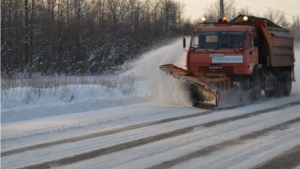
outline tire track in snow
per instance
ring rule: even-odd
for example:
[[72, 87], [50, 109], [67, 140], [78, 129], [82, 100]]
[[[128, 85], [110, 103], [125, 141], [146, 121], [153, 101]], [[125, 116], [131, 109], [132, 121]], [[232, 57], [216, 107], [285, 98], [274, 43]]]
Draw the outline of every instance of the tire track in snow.
[[[120, 116], [117, 118], [102, 119], [98, 119], [90, 121], [81, 122], [74, 124], [76, 125], [68, 126], [68, 125], [56, 127], [52, 127], [49, 129], [47, 128], [39, 130], [35, 130], [30, 132], [28, 132], [25, 134], [14, 134], [13, 136], [9, 135], [2, 136], [1, 141], [8, 141], [8, 142], [18, 138], [30, 137], [38, 135], [45, 134], [53, 132], [57, 132], [66, 130], [79, 129], [83, 127], [81, 126], [89, 126], [96, 125], [102, 123], [102, 124], [115, 121], [122, 119], [127, 119], [128, 117], [128, 115], [124, 115], [126, 116]], [[235, 105], [228, 106], [224, 107], [220, 107], [212, 109], [211, 112], [219, 111], [224, 110], [228, 110], [236, 108], [238, 108], [246, 106], [257, 103], [255, 102], [247, 102], [247, 103]], [[270, 98], [265, 98], [260, 100], [260, 104], [271, 99]], [[184, 119], [189, 118], [194, 116], [192, 116], [186, 115], [181, 118], [182, 119]], [[140, 114], [138, 115], [145, 114], [145, 117], [150, 115], [151, 114], [143, 113], [138, 113]], [[166, 111], [162, 111], [164, 112], [175, 111], [173, 110], [168, 110]], [[157, 113], [154, 114], [160, 114], [161, 112]], [[203, 111], [199, 113], [199, 114], [203, 113]], [[179, 118], [182, 116], [178, 116]], [[146, 123], [150, 123], [152, 122], [148, 122]], [[197, 114], [196, 116], [193, 117], [197, 117]], [[196, 113], [191, 114], [192, 115]], [[139, 124], [138, 124], [136, 125], [141, 125]], [[151, 116], [153, 115], [152, 113]]]
[[[283, 130], [287, 129], [289, 125], [300, 122], [300, 117], [274, 126], [272, 126], [264, 129], [240, 136], [240, 137], [225, 141], [218, 144], [203, 148], [203, 149], [198, 150], [191, 153], [172, 160], [166, 161], [157, 165], [147, 168], [148, 169], [165, 169], [170, 168], [176, 165], [187, 161], [196, 158], [207, 155], [211, 153], [228, 147], [233, 146], [240, 144], [243, 144], [244, 141], [251, 139], [255, 139], [276, 130]], [[299, 161], [295, 162], [293, 159], [291, 165], [289, 161], [290, 160], [285, 160], [285, 164], [293, 166], [297, 166], [300, 162]], [[300, 145], [299, 148], [295, 151], [289, 154], [295, 158], [299, 158], [299, 156], [297, 156], [300, 152], [299, 153]], [[274, 161], [269, 161], [271, 162], [266, 164], [267, 167], [261, 169], [273, 168], [271, 163]]]
[[[4, 157], [10, 155], [27, 151], [42, 148], [56, 145], [70, 142], [74, 142], [93, 138], [109, 135], [118, 133], [132, 130], [140, 128], [147, 127], [164, 123], [191, 118], [205, 115], [213, 113], [218, 113], [224, 110], [228, 110], [248, 105], [250, 104], [245, 104], [243, 105], [239, 105], [221, 108], [219, 109], [210, 110], [198, 113], [195, 113], [187, 115], [169, 118], [164, 119], [156, 121], [143, 123], [124, 127], [95, 133], [82, 136], [65, 139], [52, 142], [44, 143], [26, 147], [11, 150], [3, 152], [1, 152], [1, 156]], [[6, 139], [1, 141], [7, 141], [15, 139], [15, 138], [11, 139]], [[254, 103], [249, 103], [252, 104]]]
[[[133, 116], [136, 117], [137, 115], [129, 114], [131, 115], [126, 114], [128, 115], [119, 115], [116, 117], [112, 116], [101, 118], [94, 119], [89, 121], [78, 122], [71, 126], [67, 125], [64, 125], [56, 127], [51, 127], [50, 129], [46, 128], [32, 131], [25, 134], [16, 134], [12, 136], [2, 136], [1, 140], [4, 141], [9, 141], [14, 139], [28, 137], [55, 132], [67, 130], [78, 129], [82, 128], [84, 126], [90, 126], [108, 123], [112, 123], [117, 122], [121, 120], [128, 119], [128, 118]], [[138, 114], [139, 117], [145, 117], [152, 116], [154, 115], [163, 113], [174, 112], [175, 109], [168, 109], [170, 110], [165, 110], [161, 112], [159, 112], [152, 114], [142, 112]], [[183, 107], [179, 109], [184, 109], [184, 107]]]
[[[260, 110], [253, 112], [241, 115], [214, 121], [201, 124], [180, 129], [169, 132], [164, 133], [153, 136], [147, 137], [132, 141], [116, 145], [109, 147], [96, 150], [76, 155], [42, 163], [26, 167], [24, 168], [49, 168], [55, 166], [60, 166], [70, 164], [76, 162], [85, 160], [101, 156], [119, 151], [139, 146], [147, 144], [153, 142], [173, 137], [191, 132], [196, 128], [201, 127], [210, 127], [231, 121], [247, 118], [249, 117], [271, 112], [275, 110], [278, 110], [293, 106], [300, 104], [300, 100], [296, 102], [294, 102], [266, 109]], [[210, 146], [209, 151], [204, 153], [212, 152], [211, 150], [217, 149], [221, 146], [231, 146], [236, 144], [240, 144], [241, 140], [245, 139], [253, 139], [260, 136], [264, 133], [267, 133], [273, 130], [283, 129], [282, 127], [290, 124], [295, 123], [300, 121], [300, 116], [299, 118], [265, 129], [242, 136], [236, 140], [226, 141], [219, 145], [215, 147]], [[172, 163], [167, 162], [167, 166], [171, 164], [171, 166], [176, 165], [173, 161]], [[199, 152], [195, 154], [203, 154], [203, 152]], [[165, 164], [161, 164], [164, 168], [166, 167]], [[192, 158], [189, 155], [188, 158]], [[207, 150], [202, 150], [205, 151]]]
[[118, 133], [132, 130], [145, 127], [156, 125], [160, 124], [179, 120], [196, 117], [205, 115], [216, 112], [217, 111], [210, 110], [212, 111], [207, 111], [199, 113], [176, 117], [169, 118], [156, 121], [138, 124], [124, 127], [105, 131], [100, 132], [82, 136], [65, 139], [52, 142], [44, 143], [36, 145], [15, 149], [8, 151], [0, 153], [2, 157], [31, 150], [36, 149], [52, 146], [56, 145], [70, 142], [74, 142], [88, 139], [93, 138], [109, 135]]
[[[3, 157], [18, 153], [41, 148], [67, 143], [75, 142], [93, 138], [109, 135], [118, 133], [132, 130], [140, 128], [147, 127], [164, 123], [185, 119], [202, 116], [205, 115], [214, 113], [218, 113], [224, 110], [230, 110], [236, 108], [241, 107], [255, 103], [253, 102], [251, 103], [245, 104], [226, 107], [221, 108], [198, 113], [197, 113], [181, 116], [169, 118], [164, 119], [156, 121], [143, 123], [124, 127], [105, 131], [100, 132], [86, 135], [60, 140], [51, 142], [43, 143], [31, 146], [20, 148], [9, 150], [10, 151], [1, 152], [1, 156]], [[218, 121], [211, 122], [214, 123], [223, 123], [231, 119], [229, 118]], [[207, 127], [208, 127], [213, 124], [208, 123], [207, 124], [203, 124]], [[246, 117], [236, 117], [239, 118], [244, 118], [250, 116], [248, 115], [243, 115]], [[5, 139], [1, 141], [7, 141], [12, 140], [14, 139]], [[250, 114], [254, 114], [252, 113], [247, 113]], [[259, 112], [255, 112], [258, 113], [259, 115]]]
[[271, 169], [269, 168], [276, 169], [280, 169], [284, 167], [285, 168], [294, 168], [300, 165], [300, 145], [296, 146], [291, 149], [287, 151], [286, 151], [270, 160], [263, 164], [254, 167], [251, 169]]

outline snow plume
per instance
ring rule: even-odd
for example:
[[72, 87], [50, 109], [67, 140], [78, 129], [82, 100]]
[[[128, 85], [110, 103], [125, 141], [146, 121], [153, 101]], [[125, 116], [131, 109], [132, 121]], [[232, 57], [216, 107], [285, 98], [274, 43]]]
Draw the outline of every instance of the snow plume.
[[140, 59], [131, 64], [132, 68], [124, 74], [127, 75], [132, 75], [138, 77], [145, 78], [148, 86], [154, 98], [157, 98], [164, 103], [167, 103], [181, 105], [190, 106], [193, 104], [189, 98], [189, 92], [185, 87], [184, 83], [176, 79], [169, 75], [167, 75], [159, 69], [159, 66], [165, 64], [173, 64], [177, 66], [181, 67], [185, 69], [186, 53], [182, 47], [182, 40], [182, 38], [174, 39], [174, 42], [170, 44], [151, 51], [147, 53], [142, 55]]
[[300, 93], [300, 44], [298, 43], [295, 44], [295, 49], [294, 53], [296, 61], [295, 60], [295, 65], [294, 70], [296, 82], [293, 82], [292, 85], [292, 94]]

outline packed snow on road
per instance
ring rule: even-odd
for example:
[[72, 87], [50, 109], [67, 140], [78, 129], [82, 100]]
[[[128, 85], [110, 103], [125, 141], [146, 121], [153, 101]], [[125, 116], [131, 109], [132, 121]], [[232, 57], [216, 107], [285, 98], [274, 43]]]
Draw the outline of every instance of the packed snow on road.
[[[243, 101], [236, 99], [223, 101], [217, 109], [206, 109], [193, 107], [187, 91], [182, 83], [174, 78], [167, 76], [158, 69], [159, 65], [170, 63], [183, 67], [185, 66], [185, 53], [180, 47], [182, 42], [179, 38], [171, 44], [151, 51], [141, 56], [140, 60], [126, 66], [130, 68], [116, 75], [96, 77], [85, 77], [85, 82], [77, 82], [79, 77], [71, 77], [74, 83], [60, 86], [36, 88], [19, 85], [13, 88], [1, 89], [1, 168], [98, 168], [104, 169], [117, 168], [131, 169], [150, 168], [189, 168], [212, 168], [216, 169], [233, 168], [300, 168], [300, 86], [299, 49], [295, 50], [296, 62], [295, 72], [297, 82], [293, 82], [292, 94], [288, 97], [266, 99], [263, 94], [261, 100], [255, 102]], [[66, 77], [55, 77], [60, 81]], [[43, 83], [47, 84], [50, 80], [44, 79]], [[95, 79], [101, 83], [95, 84]], [[21, 80], [15, 82], [21, 84]], [[7, 82], [3, 80], [2, 85]]]

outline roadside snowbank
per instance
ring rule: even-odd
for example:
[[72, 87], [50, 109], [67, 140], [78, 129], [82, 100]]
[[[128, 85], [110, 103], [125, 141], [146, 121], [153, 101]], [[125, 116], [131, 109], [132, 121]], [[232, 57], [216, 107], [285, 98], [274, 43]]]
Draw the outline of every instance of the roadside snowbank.
[[73, 84], [48, 88], [19, 87], [7, 89], [1, 91], [1, 123], [6, 123], [45, 117], [74, 113], [80, 113], [105, 108], [140, 103], [145, 102], [150, 100], [149, 91], [142, 81], [137, 81], [132, 84], [120, 83], [114, 88], [101, 85], [95, 85]]

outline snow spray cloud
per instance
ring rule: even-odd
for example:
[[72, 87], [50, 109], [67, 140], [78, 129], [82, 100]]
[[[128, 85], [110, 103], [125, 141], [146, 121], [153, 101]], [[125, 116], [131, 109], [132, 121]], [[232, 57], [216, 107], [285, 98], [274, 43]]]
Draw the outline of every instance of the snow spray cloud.
[[147, 53], [142, 55], [140, 59], [132, 64], [132, 68], [123, 74], [128, 75], [133, 75], [133, 76], [145, 78], [148, 86], [151, 91], [150, 91], [154, 98], [157, 98], [164, 103], [174, 104], [181, 105], [190, 106], [193, 104], [189, 98], [189, 92], [185, 87], [184, 83], [176, 79], [169, 75], [167, 75], [159, 69], [159, 66], [165, 64], [173, 64], [180, 67], [185, 68], [186, 54], [182, 47], [182, 40], [183, 39], [179, 38], [174, 40], [174, 42], [170, 44], [151, 51]]
[[294, 70], [296, 82], [293, 82], [292, 85], [292, 91], [291, 93], [293, 94], [300, 93], [300, 57], [299, 59], [300, 51], [300, 44], [298, 43], [295, 44], [295, 49], [294, 53], [296, 61], [295, 60], [295, 65]]

